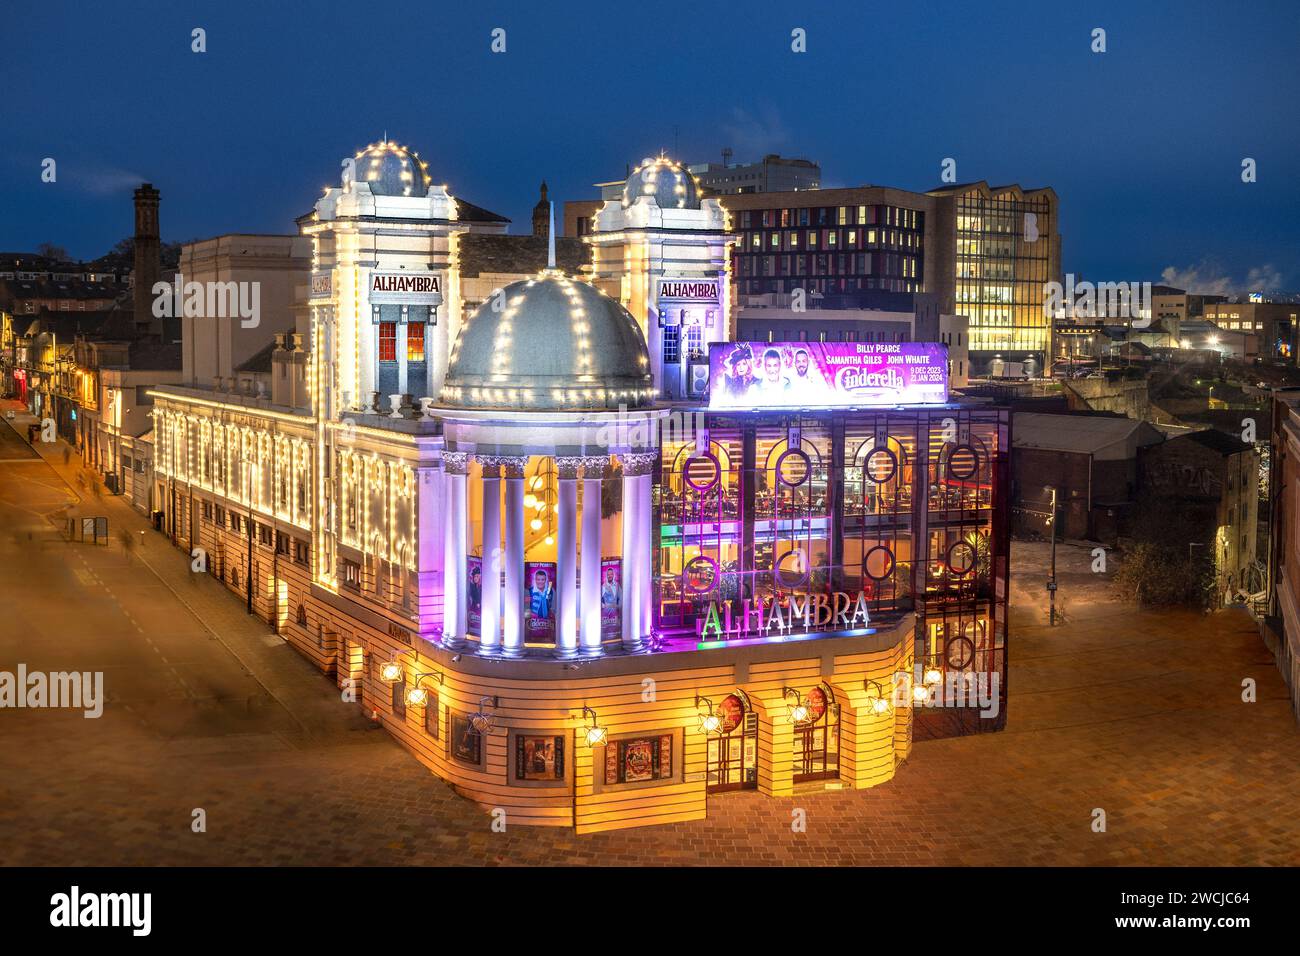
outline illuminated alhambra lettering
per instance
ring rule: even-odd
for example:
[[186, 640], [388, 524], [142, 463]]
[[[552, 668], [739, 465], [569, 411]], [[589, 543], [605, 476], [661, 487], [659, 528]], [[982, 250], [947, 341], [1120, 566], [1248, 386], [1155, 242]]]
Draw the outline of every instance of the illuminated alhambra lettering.
[[[856, 593], [837, 591], [800, 596], [792, 594], [785, 609], [774, 599], [757, 598], [738, 601], [711, 601], [696, 625], [699, 639], [721, 638], [727, 635], [768, 635], [775, 626], [776, 633], [784, 635], [800, 625], [805, 630], [851, 629], [870, 626], [870, 620], [866, 594], [863, 590]], [[739, 608], [733, 611], [733, 603], [739, 603]]]

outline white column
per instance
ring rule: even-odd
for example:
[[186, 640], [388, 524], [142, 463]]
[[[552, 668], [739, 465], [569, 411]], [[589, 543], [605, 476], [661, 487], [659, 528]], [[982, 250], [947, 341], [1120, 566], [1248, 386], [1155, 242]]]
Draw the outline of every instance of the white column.
[[601, 536], [601, 495], [603, 474], [608, 466], [608, 458], [604, 456], [583, 458], [584, 474], [581, 526], [582, 530], [580, 584], [580, 643], [583, 653], [601, 654], [601, 611], [600, 590]]
[[468, 457], [465, 453], [452, 452], [444, 454], [446, 495], [444, 522], [445, 533], [444, 571], [443, 644], [454, 647], [464, 646], [467, 626], [466, 585], [465, 575], [467, 547], [466, 524], [467, 503], [466, 488], [466, 470]]
[[525, 548], [524, 495], [524, 469], [528, 458], [504, 458], [499, 461], [504, 469], [506, 486], [505, 499], [505, 544], [504, 548], [505, 582], [503, 625], [504, 645], [503, 652], [510, 656], [521, 656], [524, 652], [524, 552]]
[[493, 460], [479, 459], [482, 464], [482, 494], [483, 498], [481, 550], [482, 558], [480, 632], [481, 651], [485, 653], [497, 652], [501, 644], [501, 531], [501, 489], [500, 466]]
[[[653, 586], [654, 564], [654, 543], [653, 536], [655, 532], [652, 495], [653, 475], [648, 473], [637, 477], [638, 515], [640, 527], [640, 551], [636, 584], [640, 622], [638, 638], [648, 643], [654, 623], [654, 593]], [[656, 466], [657, 454], [649, 465], [652, 470]]]
[[556, 655], [562, 657], [574, 656], [578, 650], [577, 561], [577, 473], [582, 459], [575, 457], [557, 457], [555, 461], [558, 479], [556, 542], [557, 546], [557, 630]]
[[638, 452], [620, 455], [623, 472], [622, 503], [622, 544], [623, 578], [622, 637], [624, 649], [632, 653], [646, 649], [652, 621], [651, 565], [653, 553], [650, 489], [652, 480], [650, 472], [658, 456], [652, 452]]

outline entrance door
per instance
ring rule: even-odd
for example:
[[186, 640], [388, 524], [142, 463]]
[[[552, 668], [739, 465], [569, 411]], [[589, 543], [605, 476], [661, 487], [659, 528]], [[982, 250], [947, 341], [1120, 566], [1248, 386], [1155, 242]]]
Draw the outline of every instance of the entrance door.
[[840, 718], [840, 709], [828, 687], [821, 685], [810, 690], [805, 700], [809, 715], [805, 722], [795, 727], [793, 781], [797, 783], [838, 778], [838, 761]]
[[721, 720], [721, 734], [709, 736], [707, 743], [707, 792], [716, 792], [757, 788], [757, 714], [751, 710], [742, 691], [725, 697], [717, 710]]

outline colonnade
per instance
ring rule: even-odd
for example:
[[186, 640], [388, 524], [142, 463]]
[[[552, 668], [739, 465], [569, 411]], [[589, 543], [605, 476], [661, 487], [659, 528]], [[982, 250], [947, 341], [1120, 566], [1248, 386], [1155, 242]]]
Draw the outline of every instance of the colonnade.
[[[472, 456], [479, 465], [483, 505], [480, 542], [471, 542], [468, 512], [470, 453], [446, 452], [443, 457], [445, 470], [444, 559], [444, 644], [462, 647], [468, 642], [467, 560], [475, 543], [481, 546], [482, 570], [479, 650], [483, 655], [517, 657], [525, 654], [525, 473], [527, 456]], [[555, 656], [565, 658], [602, 655], [601, 489], [611, 463], [608, 455], [554, 456], [558, 488], [556, 506]], [[623, 651], [634, 652], [647, 648], [652, 626], [652, 470], [657, 459], [655, 451], [618, 454], [622, 468], [621, 603], [621, 639]], [[578, 504], [578, 481], [582, 481], [582, 508]]]

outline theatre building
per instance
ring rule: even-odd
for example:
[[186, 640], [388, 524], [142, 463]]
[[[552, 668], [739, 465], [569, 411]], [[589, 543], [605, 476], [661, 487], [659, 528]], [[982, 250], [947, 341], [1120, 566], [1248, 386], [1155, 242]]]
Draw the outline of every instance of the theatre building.
[[[648, 341], [651, 310], [634, 313], [597, 287], [552, 268], [511, 283], [470, 312], [457, 301], [455, 206], [376, 201], [358, 160], [356, 179], [325, 195], [303, 227], [318, 245], [305, 394], [300, 405], [167, 386], [156, 391], [157, 471], [174, 540], [203, 557], [266, 620], [440, 778], [508, 823], [573, 827], [582, 833], [725, 814], [727, 790], [748, 789], [777, 797], [809, 788], [863, 788], [890, 781], [917, 737], [999, 729], [1005, 723], [1008, 412], [946, 402], [943, 346], [914, 343], [707, 343], [708, 399], [668, 405]], [[413, 374], [408, 343], [405, 376], [430, 388], [423, 401], [382, 392], [385, 314], [375, 307], [434, 309], [446, 335], [425, 335], [427, 367]], [[421, 231], [446, 239], [447, 255], [436, 302], [426, 282], [389, 282], [388, 242]], [[384, 156], [384, 168], [404, 169], [405, 156]]]

